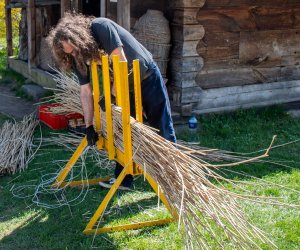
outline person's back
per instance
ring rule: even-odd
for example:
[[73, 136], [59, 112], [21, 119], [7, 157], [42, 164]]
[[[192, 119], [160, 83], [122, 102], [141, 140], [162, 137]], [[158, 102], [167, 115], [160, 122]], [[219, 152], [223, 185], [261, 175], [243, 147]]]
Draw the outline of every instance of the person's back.
[[133, 60], [138, 59], [140, 62], [141, 77], [144, 78], [147, 70], [148, 70], [149, 64], [153, 62], [152, 54], [141, 44], [125, 29], [111, 20], [106, 18], [101, 17], [99, 18], [95, 18], [91, 23], [91, 28], [92, 34], [101, 49], [103, 49], [106, 53], [110, 55], [115, 48], [119, 47], [123, 47], [130, 69]]

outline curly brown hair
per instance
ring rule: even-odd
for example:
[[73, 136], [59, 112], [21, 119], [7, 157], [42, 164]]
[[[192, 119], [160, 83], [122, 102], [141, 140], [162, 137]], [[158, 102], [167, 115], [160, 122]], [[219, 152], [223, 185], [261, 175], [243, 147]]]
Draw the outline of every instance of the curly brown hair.
[[[65, 13], [64, 17], [61, 18], [55, 28], [52, 29], [46, 39], [56, 60], [61, 68], [66, 71], [69, 71], [72, 67], [73, 62], [75, 62], [77, 70], [84, 76], [88, 75], [87, 74], [87, 69], [86, 62], [93, 60], [93, 59], [98, 60], [100, 55], [98, 46], [92, 35], [90, 27], [91, 20], [95, 17], [89, 17], [81, 15], [82, 14]], [[75, 47], [77, 54], [75, 58], [70, 54], [65, 53], [63, 49], [63, 42], [67, 42], [72, 43]]]

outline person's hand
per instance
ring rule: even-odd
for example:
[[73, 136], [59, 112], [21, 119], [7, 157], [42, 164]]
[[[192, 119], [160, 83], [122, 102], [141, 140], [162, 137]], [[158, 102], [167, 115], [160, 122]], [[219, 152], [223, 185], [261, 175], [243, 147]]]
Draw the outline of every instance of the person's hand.
[[98, 135], [95, 131], [93, 125], [90, 125], [90, 126], [86, 128], [86, 134], [89, 147], [90, 146], [96, 145], [95, 144], [98, 139], [99, 139]]

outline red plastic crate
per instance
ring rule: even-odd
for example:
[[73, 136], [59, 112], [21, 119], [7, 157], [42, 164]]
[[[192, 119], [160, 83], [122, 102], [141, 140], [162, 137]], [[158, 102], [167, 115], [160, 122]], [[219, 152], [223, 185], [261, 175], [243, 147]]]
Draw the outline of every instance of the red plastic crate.
[[41, 105], [39, 108], [39, 119], [45, 124], [52, 129], [58, 130], [59, 129], [66, 129], [68, 126], [68, 120], [72, 119], [76, 119], [83, 118], [82, 114], [76, 113], [64, 115], [62, 114], [53, 114], [49, 109], [50, 107], [63, 106], [60, 104], [47, 104], [45, 105]]

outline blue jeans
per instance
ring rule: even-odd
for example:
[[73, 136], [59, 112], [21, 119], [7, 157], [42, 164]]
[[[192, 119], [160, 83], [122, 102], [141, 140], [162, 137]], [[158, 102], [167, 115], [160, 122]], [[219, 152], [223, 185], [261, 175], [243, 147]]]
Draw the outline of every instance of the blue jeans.
[[[168, 140], [172, 142], [176, 142], [175, 132], [171, 115], [171, 111], [170, 104], [166, 87], [163, 79], [157, 65], [155, 63], [151, 63], [147, 72], [148, 77], [142, 81], [141, 85], [142, 99], [143, 110], [147, 117], [147, 121], [151, 127], [153, 127], [159, 130], [159, 135]], [[132, 175], [127, 175], [121, 185], [127, 186], [131, 186], [133, 179]], [[116, 179], [121, 172], [123, 168], [120, 164], [116, 163], [115, 175]], [[131, 110], [131, 115], [135, 117], [135, 110]], [[134, 102], [131, 101], [131, 107], [134, 107]], [[133, 96], [132, 94], [130, 100], [134, 100]]]

